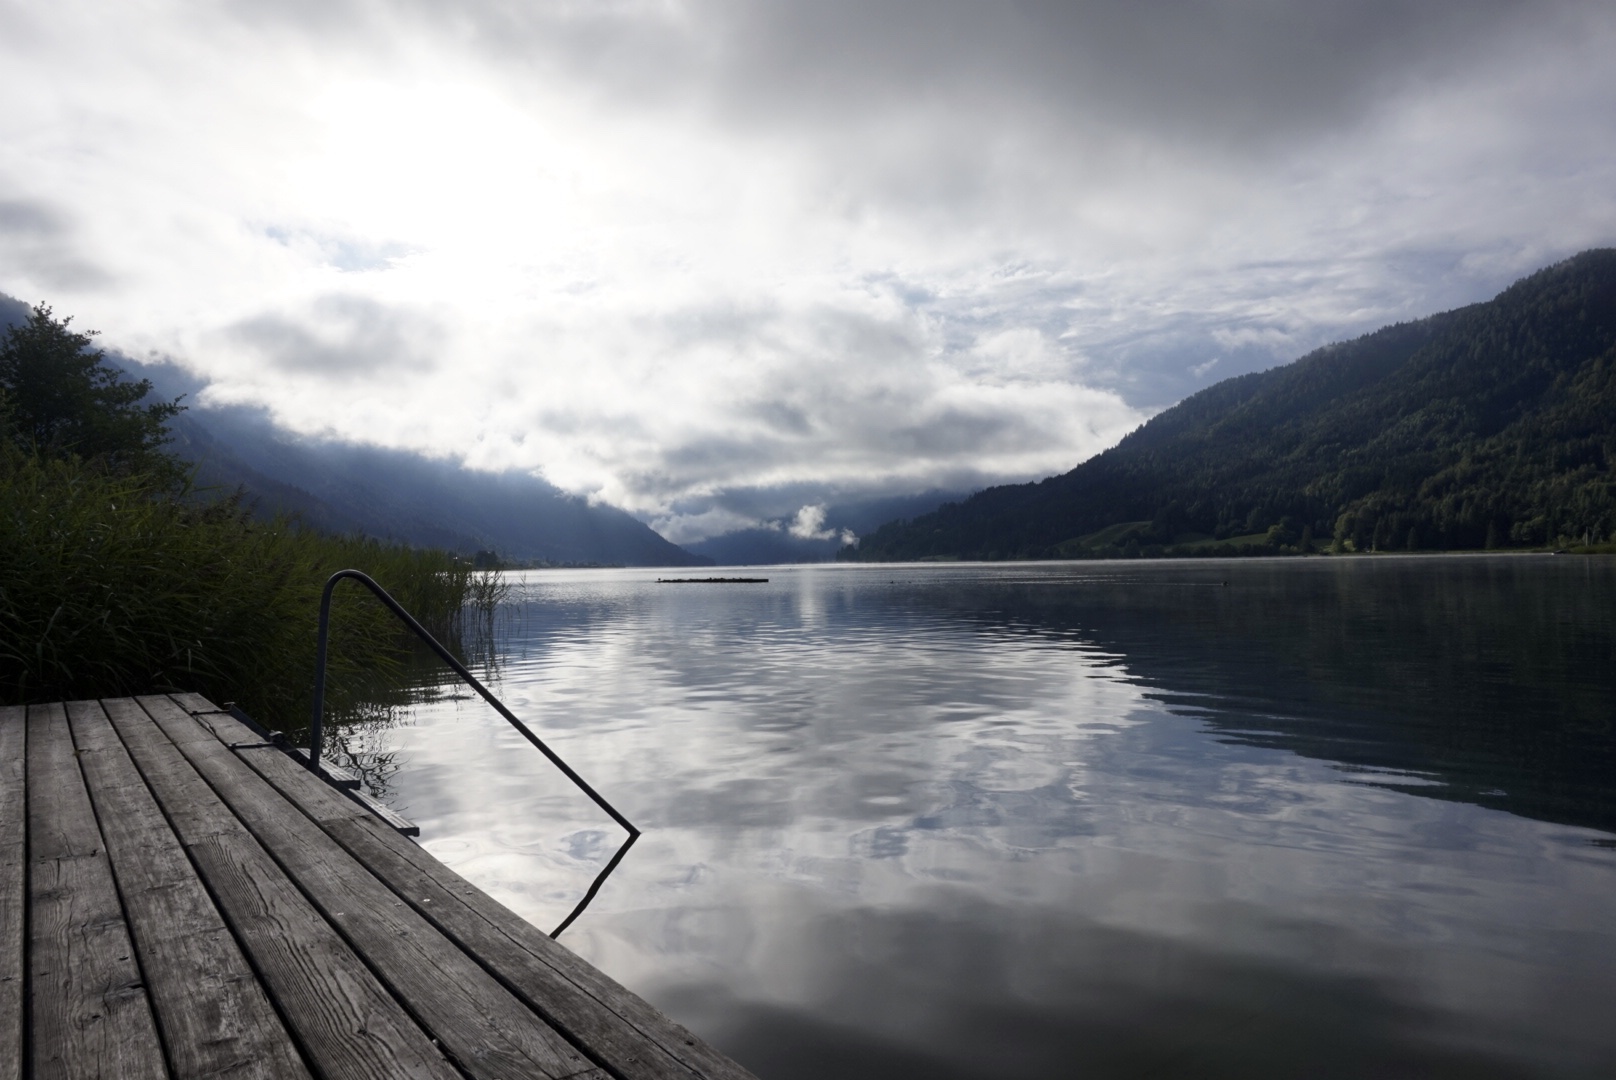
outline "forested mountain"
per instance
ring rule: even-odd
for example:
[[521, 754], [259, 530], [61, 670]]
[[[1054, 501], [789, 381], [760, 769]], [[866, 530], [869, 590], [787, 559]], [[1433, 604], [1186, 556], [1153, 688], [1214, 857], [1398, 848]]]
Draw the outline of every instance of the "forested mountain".
[[1339, 550], [1457, 549], [1579, 544], [1616, 538], [1616, 250], [1592, 250], [1523, 279], [1492, 300], [1328, 346], [1283, 367], [1223, 381], [1165, 411], [1106, 451], [1067, 473], [1035, 483], [990, 488], [919, 518], [885, 524], [841, 557], [874, 561], [932, 558], [979, 559], [1274, 552], [1328, 544]]
[[273, 425], [254, 409], [188, 410], [170, 423], [175, 454], [198, 465], [197, 484], [225, 492], [241, 489], [264, 512], [288, 512], [325, 531], [360, 534], [465, 553], [487, 549], [507, 559], [553, 563], [643, 566], [679, 566], [711, 563], [674, 545], [624, 511], [571, 496], [536, 477], [519, 472], [487, 473], [412, 453], [351, 443], [299, 439]]

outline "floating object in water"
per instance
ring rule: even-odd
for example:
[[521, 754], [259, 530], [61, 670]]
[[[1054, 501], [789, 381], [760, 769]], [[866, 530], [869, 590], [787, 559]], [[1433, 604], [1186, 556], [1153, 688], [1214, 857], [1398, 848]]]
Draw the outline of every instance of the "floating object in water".
[[656, 579], [657, 583], [677, 584], [684, 583], [723, 584], [758, 583], [767, 583], [769, 578], [741, 577], [707, 577], [709, 578]]

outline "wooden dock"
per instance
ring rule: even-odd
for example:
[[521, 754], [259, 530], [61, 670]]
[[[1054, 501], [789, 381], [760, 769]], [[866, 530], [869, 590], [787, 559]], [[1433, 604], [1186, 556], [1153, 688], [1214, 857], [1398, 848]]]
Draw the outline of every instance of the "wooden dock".
[[286, 752], [199, 696], [178, 695], [0, 708], [0, 1080], [118, 1078], [525, 1078], [742, 1080], [750, 1074], [465, 881], [378, 816], [293, 760]]

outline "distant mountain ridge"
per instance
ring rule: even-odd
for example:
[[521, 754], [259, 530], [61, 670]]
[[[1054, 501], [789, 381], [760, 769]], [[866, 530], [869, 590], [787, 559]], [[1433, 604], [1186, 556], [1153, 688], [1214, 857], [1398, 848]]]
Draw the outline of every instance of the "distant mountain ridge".
[[769, 525], [736, 530], [683, 545], [688, 551], [711, 559], [720, 565], [773, 565], [833, 561], [844, 544], [843, 533], [863, 534], [896, 517], [906, 517], [928, 512], [949, 501], [956, 501], [967, 496], [969, 492], [952, 492], [934, 489], [919, 494], [850, 499], [825, 505], [818, 535], [805, 537], [791, 533], [788, 520], [775, 521]]
[[[109, 359], [133, 378], [150, 378], [157, 398], [191, 394], [190, 406], [169, 424], [174, 454], [196, 465], [198, 485], [227, 493], [240, 490], [261, 513], [289, 513], [316, 528], [471, 554], [483, 549], [513, 560], [582, 565], [672, 566], [709, 565], [711, 560], [677, 547], [623, 510], [574, 497], [531, 475], [517, 472], [487, 473], [412, 453], [352, 443], [301, 438], [275, 425], [262, 410], [249, 407], [198, 408], [193, 401], [203, 384], [173, 365], [141, 363], [109, 351]], [[0, 327], [12, 325], [28, 316], [28, 305], [0, 295]]]
[[1222, 381], [1158, 415], [1112, 448], [1062, 475], [1034, 483], [991, 488], [912, 520], [886, 523], [840, 557], [860, 560], [1049, 558], [1141, 554], [1210, 554], [1297, 550], [1307, 541], [1349, 550], [1496, 548], [1609, 540], [1616, 530], [1616, 249], [1591, 250], [1519, 281], [1492, 300], [1397, 326], [1316, 351], [1286, 366]]
[[682, 550], [624, 511], [571, 496], [533, 476], [518, 472], [488, 473], [406, 452], [350, 443], [295, 439], [246, 409], [189, 410], [171, 424], [174, 452], [198, 465], [198, 484], [226, 491], [241, 489], [265, 511], [292, 513], [315, 527], [464, 552], [492, 551], [507, 559], [581, 565], [670, 566], [705, 565], [711, 561]]

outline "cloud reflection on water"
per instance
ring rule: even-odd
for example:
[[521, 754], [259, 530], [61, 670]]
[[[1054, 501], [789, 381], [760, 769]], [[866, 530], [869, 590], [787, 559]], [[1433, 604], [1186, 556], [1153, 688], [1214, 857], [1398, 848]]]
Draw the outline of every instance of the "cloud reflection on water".
[[[1616, 940], [1606, 927], [1616, 859], [1575, 816], [1537, 822], [1460, 800], [1476, 762], [1433, 757], [1442, 723], [1474, 720], [1475, 694], [1457, 696], [1445, 717], [1416, 693], [1399, 712], [1400, 684], [1427, 663], [1442, 686], [1465, 672], [1436, 640], [1451, 639], [1478, 672], [1513, 665], [1512, 703], [1535, 692], [1539, 709], [1491, 718], [1484, 742], [1566, 732], [1544, 722], [1606, 675], [1542, 676], [1512, 651], [1521, 598], [1570, 588], [1593, 599], [1552, 610], [1581, 628], [1578, 650], [1608, 644], [1612, 573], [1570, 582], [1562, 569], [1497, 571], [1426, 560], [1417, 567], [1423, 602], [1495, 625], [1489, 633], [1394, 615], [1414, 585], [1387, 567], [1272, 565], [992, 568], [823, 568], [772, 571], [770, 586], [665, 590], [633, 571], [529, 574], [506, 625], [499, 693], [647, 833], [566, 943], [770, 1077], [1141, 1075], [1599, 1075], [1616, 1063], [1605, 1021], [1616, 999]], [[615, 847], [616, 835], [519, 739], [471, 702], [440, 701], [365, 736], [398, 758], [393, 802], [422, 825], [424, 845], [541, 926], [559, 918]], [[1364, 620], [1396, 631], [1345, 656], [1314, 640], [1334, 625], [1365, 639]], [[1526, 754], [1522, 762], [1604, 753], [1597, 731], [1580, 745]], [[1499, 777], [1496, 754], [1479, 759], [1492, 779], [1531, 794], [1524, 777]], [[1378, 651], [1391, 673], [1379, 687], [1361, 684]], [[1572, 792], [1558, 806], [1602, 806], [1598, 789]], [[1397, 790], [1422, 780], [1448, 799]]]

